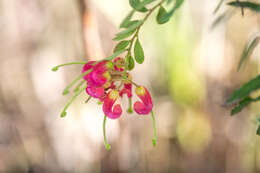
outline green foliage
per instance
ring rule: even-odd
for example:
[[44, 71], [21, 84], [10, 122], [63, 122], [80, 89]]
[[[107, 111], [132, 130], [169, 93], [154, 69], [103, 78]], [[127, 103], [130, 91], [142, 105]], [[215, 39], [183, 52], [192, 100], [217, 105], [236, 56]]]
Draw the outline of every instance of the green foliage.
[[118, 51], [123, 50], [129, 45], [130, 41], [126, 40], [119, 42], [115, 47], [113, 51], [114, 53]]
[[135, 10], [134, 10], [130, 11], [130, 12], [124, 19], [121, 23], [120, 26], [120, 28], [127, 28], [131, 25], [128, 23], [131, 23], [131, 19], [134, 14]]
[[177, 9], [183, 4], [184, 0], [176, 0], [175, 4], [172, 9], [168, 12], [161, 6], [157, 15], [157, 23], [159, 24], [163, 24], [169, 21], [169, 20]]
[[243, 63], [246, 59], [248, 56], [249, 58], [255, 48], [259, 42], [260, 38], [260, 36], [255, 37], [252, 41], [249, 41], [245, 47], [241, 57], [240, 60], [238, 67], [238, 69], [239, 71]]
[[135, 64], [135, 62], [132, 56], [130, 55], [129, 54], [126, 58], [127, 68], [128, 70], [132, 70], [134, 68]]
[[256, 12], [260, 12], [260, 4], [246, 1], [234, 1], [227, 3], [227, 4], [234, 7], [243, 8], [247, 8], [251, 10]]
[[125, 53], [125, 49], [124, 49], [117, 51], [110, 56], [104, 59], [107, 60], [112, 60], [118, 56], [119, 55], [123, 53], [124, 51]]
[[244, 84], [242, 87], [234, 91], [230, 98], [228, 100], [227, 98], [226, 104], [232, 103], [240, 100], [245, 98], [245, 97], [249, 96], [250, 93], [259, 89], [260, 87], [260, 75], [257, 76], [257, 77]]
[[258, 118], [257, 121], [258, 127], [256, 133], [258, 135], [260, 135], [260, 118]]
[[170, 19], [164, 16], [167, 16], [167, 12], [163, 6], [160, 6], [156, 19], [158, 24], [162, 24], [167, 22], [167, 21]]
[[145, 7], [144, 8], [144, 4], [143, 7], [140, 0], [129, 0], [129, 5], [130, 3], [131, 7], [137, 11], [141, 12], [145, 12], [149, 10]]
[[125, 30], [122, 31], [117, 34], [116, 33], [116, 37], [112, 40], [118, 41], [126, 38], [132, 35], [135, 31], [143, 22], [144, 21], [140, 20], [139, 21], [131, 25]]
[[242, 109], [249, 105], [251, 102], [255, 102], [260, 100], [260, 96], [256, 98], [255, 99], [248, 96], [243, 99], [239, 101], [238, 105], [234, 107], [231, 111], [231, 115], [237, 114], [238, 113], [242, 111]]
[[137, 63], [142, 64], [144, 61], [144, 52], [139, 40], [138, 38], [135, 43], [134, 49], [134, 53], [135, 59]]

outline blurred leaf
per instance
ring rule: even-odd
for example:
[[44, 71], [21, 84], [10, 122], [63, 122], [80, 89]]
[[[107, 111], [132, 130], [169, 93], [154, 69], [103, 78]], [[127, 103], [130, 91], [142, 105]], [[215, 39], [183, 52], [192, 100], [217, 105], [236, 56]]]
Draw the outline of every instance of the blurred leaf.
[[225, 0], [219, 0], [219, 2], [213, 13], [214, 14], [219, 10], [224, 1]]
[[126, 61], [128, 69], [128, 70], [132, 70], [134, 68], [135, 64], [133, 57], [130, 55], [126, 57]]
[[131, 26], [132, 25], [136, 24], [138, 21], [139, 20], [132, 20], [134, 21], [129, 21], [129, 22], [125, 24], [123, 28], [127, 28]]
[[248, 96], [249, 96], [250, 93], [260, 88], [260, 75], [257, 76], [257, 77], [244, 84], [242, 87], [234, 91], [231, 96], [226, 102], [226, 104], [227, 104], [243, 99]]
[[239, 104], [231, 110], [231, 115], [233, 115], [242, 111], [243, 108], [249, 105], [252, 101], [253, 100], [249, 97], [244, 98], [243, 100], [239, 101]]
[[167, 0], [167, 4], [169, 4], [174, 1], [172, 0]]
[[135, 11], [136, 10], [132, 10], [124, 19], [120, 25], [120, 28], [127, 28], [129, 25], [129, 23]]
[[257, 121], [258, 126], [256, 134], [259, 135], [260, 135], [260, 118], [258, 118]]
[[243, 98], [245, 99], [240, 100], [238, 105], [232, 109], [231, 114], [232, 115], [233, 115], [242, 111], [242, 109], [249, 105], [251, 102], [256, 102], [260, 100], [260, 96], [256, 98], [252, 98], [248, 96], [248, 97]]
[[226, 21], [232, 17], [234, 13], [234, 11], [226, 10], [228, 11], [226, 11], [217, 17], [212, 24], [210, 28], [211, 28], [212, 31], [215, 27], [216, 27], [221, 23]]
[[138, 26], [139, 27], [143, 22], [144, 21], [140, 20], [139, 21], [135, 23], [130, 26], [125, 30], [120, 32], [117, 34], [116, 33], [116, 37], [112, 40], [118, 41], [119, 40], [121, 40], [128, 37], [134, 33]]
[[118, 35], [117, 34], [115, 38], [112, 39], [115, 41], [119, 41], [124, 39], [132, 35], [135, 31], [134, 29], [133, 31], [132, 31], [128, 33]]
[[253, 51], [259, 42], [260, 38], [260, 36], [256, 36], [252, 41], [249, 41], [244, 49], [244, 50], [240, 59], [240, 61], [238, 67], [238, 71], [239, 71], [243, 63], [246, 59], [248, 57], [250, 57]]
[[157, 15], [157, 23], [159, 24], [163, 24], [169, 21], [169, 20], [177, 9], [183, 4], [184, 0], [176, 0], [176, 2], [173, 8], [168, 12], [161, 6]]
[[128, 45], [130, 41], [126, 40], [119, 42], [115, 47], [113, 51], [114, 53], [120, 50], [121, 50], [125, 49]]
[[260, 4], [246, 1], [233, 1], [226, 4], [228, 4], [228, 5], [241, 8], [241, 7], [250, 9], [251, 10], [256, 12], [260, 12]]
[[259, 135], [260, 135], [260, 126], [259, 124], [257, 130], [256, 134]]
[[144, 52], [142, 47], [139, 41], [139, 39], [137, 39], [135, 43], [134, 49], [134, 53], [135, 59], [137, 63], [142, 64], [144, 61]]
[[110, 56], [104, 59], [107, 60], [112, 60], [119, 55], [125, 51], [123, 48], [122, 50], [120, 50], [114, 53]]
[[141, 6], [141, 1], [139, 0], [129, 0], [129, 5], [130, 3], [131, 7], [137, 11], [141, 12], [145, 12], [149, 10], [143, 6]]
[[156, 19], [158, 24], [162, 24], [167, 22], [167, 21], [170, 19], [164, 16], [167, 16], [167, 12], [163, 6], [160, 6]]

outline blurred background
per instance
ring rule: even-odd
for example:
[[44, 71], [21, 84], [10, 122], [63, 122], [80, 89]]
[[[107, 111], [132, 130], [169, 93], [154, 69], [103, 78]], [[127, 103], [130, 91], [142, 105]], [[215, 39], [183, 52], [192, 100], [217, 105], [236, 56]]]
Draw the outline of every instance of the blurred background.
[[[110, 55], [116, 43], [112, 39], [119, 30], [118, 26], [130, 10], [128, 0], [43, 0], [0, 0], [0, 123], [0, 173], [7, 173], [127, 173], [146, 172], [153, 173], [166, 172], [183, 173], [249, 173], [260, 172], [260, 157], [259, 138], [256, 134], [256, 118], [260, 113], [259, 103], [255, 103], [234, 117], [229, 116], [230, 108], [222, 105], [235, 89], [259, 73], [259, 60], [260, 50], [258, 46], [241, 71], [237, 73], [237, 65], [245, 44], [260, 28], [260, 16], [246, 9], [243, 18], [239, 9], [234, 9], [223, 4], [217, 13], [213, 14], [219, 0], [186, 1], [180, 9], [167, 24], [161, 25], [156, 24], [154, 13], [140, 31], [140, 39], [145, 51], [145, 61], [143, 65], [137, 65], [132, 74], [134, 81], [150, 89], [155, 106], [154, 110], [157, 122], [158, 142], [157, 147], [152, 147], [151, 141], [153, 133], [151, 117], [124, 113], [119, 120], [107, 120], [107, 137], [113, 149], [106, 151], [103, 142], [102, 127], [103, 115], [101, 106], [94, 100], [84, 104], [87, 95], [83, 94], [71, 105], [65, 118], [60, 118], [60, 113], [70, 96], [62, 96], [62, 91], [71, 80], [80, 73], [82, 66], [78, 65], [65, 67], [55, 72], [50, 71], [53, 66], [72, 61], [98, 60]], [[221, 22], [216, 21], [217, 17], [224, 13], [229, 13]], [[128, 105], [125, 97], [121, 104]]]

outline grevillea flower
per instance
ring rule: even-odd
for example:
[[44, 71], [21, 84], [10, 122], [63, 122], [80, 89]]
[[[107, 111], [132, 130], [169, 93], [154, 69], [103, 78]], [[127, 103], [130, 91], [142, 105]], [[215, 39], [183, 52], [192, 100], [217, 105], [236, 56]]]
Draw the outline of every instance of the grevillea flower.
[[114, 104], [119, 97], [119, 92], [115, 90], [111, 90], [108, 94], [104, 101], [103, 106], [103, 111], [106, 116], [112, 119], [116, 119], [120, 117], [122, 113], [122, 110], [120, 104], [118, 104], [114, 105]]
[[153, 106], [152, 100], [150, 94], [146, 88], [142, 86], [138, 86], [140, 87], [136, 87], [135, 92], [140, 99], [142, 100], [142, 102], [138, 101], [135, 102], [134, 107], [135, 112], [139, 114], [145, 115], [149, 114], [152, 110]]
[[[115, 119], [119, 118], [122, 114], [122, 110], [121, 105], [116, 103], [124, 95], [127, 95], [128, 99], [129, 106], [127, 110], [128, 114], [133, 112], [132, 97], [133, 96], [132, 89], [135, 85], [135, 94], [142, 100], [134, 102], [134, 109], [137, 114], [146, 115], [151, 113], [153, 119], [154, 131], [153, 145], [157, 144], [156, 143], [156, 134], [155, 119], [152, 111], [153, 105], [152, 99], [149, 92], [144, 86], [140, 86], [132, 81], [132, 76], [127, 72], [126, 68], [125, 59], [118, 57], [111, 61], [106, 60], [100, 61], [91, 61], [87, 63], [80, 63], [84, 65], [81, 72], [82, 74], [70, 83], [65, 89], [63, 93], [65, 94], [69, 93], [69, 89], [79, 80], [82, 80], [74, 89], [75, 94], [73, 96], [66, 105], [61, 115], [62, 117], [66, 116], [66, 110], [73, 101], [81, 92], [85, 91], [89, 96], [86, 102], [87, 102], [92, 98], [96, 98], [100, 104], [103, 104], [102, 108], [104, 113], [103, 130], [105, 146], [109, 151], [110, 147], [107, 141], [106, 137], [105, 128], [106, 118]], [[54, 67], [53, 70], [55, 71], [61, 66], [73, 64], [78, 64], [76, 63], [67, 63]]]
[[119, 57], [115, 58], [113, 61], [114, 65], [114, 69], [117, 71], [122, 71], [120, 72], [124, 71], [125, 64], [125, 60], [123, 58]]
[[128, 82], [124, 84], [124, 88], [120, 91], [120, 97], [124, 96], [123, 95], [123, 94], [127, 94], [128, 98], [131, 98], [132, 96], [132, 84], [129, 82]]

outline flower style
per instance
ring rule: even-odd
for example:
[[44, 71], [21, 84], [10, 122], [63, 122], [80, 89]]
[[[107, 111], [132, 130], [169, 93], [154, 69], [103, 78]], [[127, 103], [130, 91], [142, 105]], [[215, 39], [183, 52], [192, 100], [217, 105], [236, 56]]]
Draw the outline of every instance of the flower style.
[[137, 114], [144, 115], [151, 113], [153, 120], [154, 130], [154, 134], [153, 145], [157, 144], [156, 143], [156, 136], [155, 119], [152, 111], [153, 105], [151, 96], [147, 89], [143, 86], [139, 86], [139, 85], [133, 82], [132, 77], [127, 71], [125, 61], [126, 60], [122, 58], [118, 57], [111, 61], [106, 60], [100, 61], [90, 61], [84, 64], [83, 69], [82, 67], [81, 75], [74, 80], [66, 88], [64, 93], [67, 94], [69, 92], [69, 88], [79, 80], [84, 79], [76, 87], [74, 90], [75, 94], [68, 103], [65, 107], [62, 113], [62, 117], [66, 116], [66, 111], [69, 106], [72, 102], [81, 92], [85, 90], [89, 97], [86, 102], [93, 98], [98, 99], [99, 103], [103, 104], [102, 108], [104, 113], [103, 129], [105, 146], [109, 151], [110, 147], [107, 141], [106, 137], [105, 128], [106, 118], [113, 119], [118, 119], [122, 114], [122, 108], [120, 104], [120, 98], [126, 95], [129, 101], [129, 107], [127, 111], [129, 113], [133, 113], [132, 104], [132, 99], [133, 95], [132, 90], [133, 86], [135, 86], [135, 94], [142, 100], [134, 102], [134, 110]]

